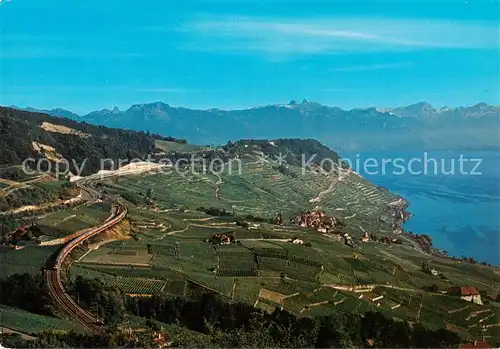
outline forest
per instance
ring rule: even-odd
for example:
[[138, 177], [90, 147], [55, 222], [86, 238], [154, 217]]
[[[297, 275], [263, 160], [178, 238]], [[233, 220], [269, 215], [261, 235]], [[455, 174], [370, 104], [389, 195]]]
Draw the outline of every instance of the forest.
[[[54, 148], [58, 155], [70, 162], [70, 172], [77, 173], [77, 167], [83, 166], [82, 175], [94, 173], [101, 169], [101, 159], [113, 159], [115, 162], [120, 159], [143, 159], [155, 151], [155, 139], [178, 141], [174, 138], [161, 136], [156, 134], [104, 127], [39, 113], [28, 112], [4, 107], [0, 107], [0, 154], [0, 165], [20, 165], [25, 159], [32, 158], [36, 161], [41, 159], [50, 158], [45, 155], [44, 149], [38, 150], [34, 148], [33, 141], [49, 149]], [[45, 123], [65, 127], [65, 131], [71, 130], [71, 133], [49, 131], [41, 127]], [[51, 166], [45, 162], [44, 167]], [[185, 140], [178, 140], [181, 144]], [[57, 160], [51, 158], [51, 162]], [[9, 171], [3, 173], [8, 175]]]

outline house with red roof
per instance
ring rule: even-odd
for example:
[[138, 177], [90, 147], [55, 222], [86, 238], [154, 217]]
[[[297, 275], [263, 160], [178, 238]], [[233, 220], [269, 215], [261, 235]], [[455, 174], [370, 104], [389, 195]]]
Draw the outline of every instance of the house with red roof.
[[464, 286], [460, 287], [456, 286], [458, 287], [451, 287], [447, 290], [447, 294], [448, 294], [452, 296], [456, 296], [467, 301], [482, 305], [484, 305], [483, 304], [480, 293], [477, 290], [477, 289], [471, 286]]
[[162, 348], [169, 347], [171, 346], [173, 342], [170, 338], [168, 334], [164, 332], [154, 332], [153, 335], [153, 343], [154, 341], [156, 347], [158, 348]]

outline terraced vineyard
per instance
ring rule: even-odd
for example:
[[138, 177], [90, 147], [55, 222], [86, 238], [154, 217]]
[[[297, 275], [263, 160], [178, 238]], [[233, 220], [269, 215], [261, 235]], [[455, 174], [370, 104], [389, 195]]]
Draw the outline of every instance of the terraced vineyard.
[[103, 221], [109, 216], [110, 208], [110, 204], [100, 203], [87, 206], [82, 206], [70, 209], [54, 212], [46, 215], [36, 223], [40, 227], [41, 233], [51, 238], [56, 238], [66, 236], [76, 231], [89, 228]]
[[233, 269], [236, 267], [243, 270], [257, 270], [257, 265], [254, 254], [252, 251], [245, 248], [226, 248], [225, 246], [215, 249], [218, 257], [218, 268], [223, 269]]
[[111, 280], [105, 282], [109, 287], [115, 287], [120, 289], [124, 292], [128, 294], [149, 295], [155, 294], [161, 292], [165, 286], [165, 281], [146, 279], [135, 278], [121, 277], [117, 277]]
[[[220, 178], [214, 174], [188, 172], [183, 176], [175, 173], [123, 178], [105, 183], [106, 190], [117, 195], [128, 190], [141, 198], [147, 190], [152, 190], [155, 207], [138, 207], [129, 202], [129, 217], [135, 238], [115, 244], [105, 245], [91, 252], [71, 269], [81, 267], [92, 268], [92, 273], [106, 274], [101, 278], [131, 293], [165, 293], [191, 298], [209, 291], [234, 301], [242, 301], [266, 310], [274, 309], [277, 299], [283, 308], [300, 316], [316, 316], [344, 312], [381, 311], [391, 316], [437, 327], [448, 323], [476, 334], [472, 321], [465, 322], [456, 314], [447, 314], [447, 300], [457, 301], [447, 295], [421, 297], [425, 294], [423, 287], [435, 284], [442, 290], [461, 283], [469, 277], [474, 284], [498, 290], [499, 276], [486, 267], [474, 266], [478, 273], [472, 273], [468, 265], [454, 263], [448, 260], [423, 254], [412, 241], [402, 236], [403, 245], [389, 245], [377, 242], [360, 243], [359, 239], [365, 230], [381, 236], [394, 236], [392, 212], [389, 203], [397, 201], [398, 197], [383, 189], [378, 188], [353, 173], [340, 177], [307, 171], [304, 175], [297, 167], [289, 166], [290, 172], [282, 173], [271, 164], [245, 161], [241, 174], [221, 173]], [[354, 247], [346, 246], [339, 237], [292, 225], [288, 223], [299, 211], [321, 209], [345, 223], [345, 231], [353, 237]], [[217, 233], [231, 234], [237, 240], [234, 244], [214, 246], [207, 242]], [[425, 273], [419, 268], [423, 261], [434, 264], [448, 278], [442, 279]], [[197, 209], [201, 206], [223, 208], [230, 214], [223, 217], [211, 216]], [[115, 264], [118, 260], [127, 261], [140, 255], [149, 256], [151, 262], [138, 265]], [[362, 297], [352, 287], [377, 286]], [[279, 227], [269, 222], [280, 211], [285, 223]], [[293, 237], [309, 242], [307, 246], [289, 242]], [[496, 320], [495, 315], [483, 320], [489, 324]], [[98, 260], [99, 264], [86, 264], [93, 259]], [[256, 220], [246, 216], [261, 217]]]

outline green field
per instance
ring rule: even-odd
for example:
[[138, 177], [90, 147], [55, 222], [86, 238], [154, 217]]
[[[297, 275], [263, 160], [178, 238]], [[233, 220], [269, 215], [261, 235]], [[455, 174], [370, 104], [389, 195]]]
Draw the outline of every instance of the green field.
[[8, 247], [0, 247], [0, 265], [2, 266], [0, 269], [0, 277], [5, 277], [11, 274], [20, 273], [29, 273], [34, 275], [41, 274], [41, 271], [46, 262], [52, 254], [58, 250], [59, 246], [47, 246], [41, 247], [34, 245], [29, 245], [20, 250], [16, 250]]
[[17, 308], [13, 308], [1, 305], [0, 310], [1, 326], [17, 331], [28, 334], [36, 335], [41, 332], [51, 330], [74, 331], [82, 331], [78, 324], [73, 322], [49, 316], [45, 316], [32, 313]]
[[52, 238], [62, 237], [70, 234], [76, 231], [89, 228], [99, 224], [109, 216], [111, 208], [109, 204], [103, 203], [81, 206], [71, 209], [57, 211], [46, 215], [35, 223], [40, 227], [42, 234]]

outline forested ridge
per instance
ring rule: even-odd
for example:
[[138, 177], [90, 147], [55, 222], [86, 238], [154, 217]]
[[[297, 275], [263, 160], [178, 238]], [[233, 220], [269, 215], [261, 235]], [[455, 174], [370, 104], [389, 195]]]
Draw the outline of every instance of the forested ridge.
[[231, 156], [250, 154], [254, 155], [260, 152], [265, 155], [267, 160], [277, 161], [298, 166], [305, 165], [320, 165], [323, 160], [328, 160], [323, 162], [323, 166], [328, 170], [334, 164], [342, 164], [347, 168], [347, 164], [342, 163], [340, 156], [334, 151], [330, 149], [318, 141], [313, 139], [292, 139], [262, 140], [241, 140], [234, 142], [229, 142], [221, 148]]
[[[105, 127], [40, 113], [26, 111], [4, 107], [0, 108], [0, 167], [6, 165], [20, 165], [25, 159], [32, 158], [36, 160], [49, 159], [53, 164], [56, 160], [53, 155], [69, 160], [70, 172], [78, 173], [78, 167], [84, 165], [81, 174], [86, 175], [96, 172], [101, 169], [101, 159], [113, 159], [117, 165], [118, 160], [146, 159], [150, 154], [155, 159], [155, 152], [159, 151], [155, 145], [155, 140], [161, 140], [185, 144], [185, 140], [147, 132]], [[209, 158], [217, 157], [226, 159], [246, 154], [254, 154], [261, 152], [270, 160], [276, 161], [281, 157], [285, 163], [299, 165], [311, 159], [311, 164], [319, 165], [322, 159], [327, 159], [331, 160], [324, 167], [330, 167], [331, 162], [337, 164], [340, 160], [338, 154], [316, 140], [308, 139], [279, 139], [274, 141], [260, 140], [243, 140], [229, 143], [217, 149], [201, 152], [204, 157]], [[45, 123], [62, 127], [73, 132], [67, 133], [47, 130], [41, 127]], [[177, 154], [179, 153], [167, 154], [174, 160], [180, 157], [189, 158], [191, 154]], [[0, 168], [3, 178], [10, 178], [8, 171]], [[50, 148], [54, 148], [52, 156], [48, 156], [46, 151]], [[49, 165], [46, 161], [41, 164], [44, 171]], [[42, 149], [35, 149], [33, 142], [39, 144]], [[106, 162], [107, 166], [112, 162]]]
[[[87, 158], [82, 175], [99, 171], [101, 159], [125, 159], [144, 158], [155, 149], [155, 139], [164, 139], [158, 135], [151, 135], [147, 133], [92, 125], [85, 122], [79, 122], [68, 119], [3, 107], [0, 108], [0, 165], [10, 165], [21, 164], [26, 158], [42, 159], [48, 157], [41, 151], [34, 148], [33, 142], [54, 148], [56, 153], [70, 161], [70, 169], [74, 174], [76, 170], [73, 160], [79, 167]], [[74, 133], [65, 133], [48, 131], [41, 127], [44, 122], [68, 128], [75, 131]]]

